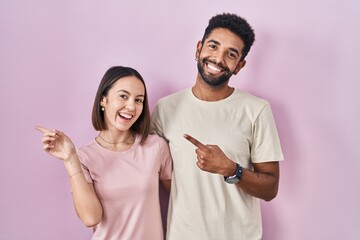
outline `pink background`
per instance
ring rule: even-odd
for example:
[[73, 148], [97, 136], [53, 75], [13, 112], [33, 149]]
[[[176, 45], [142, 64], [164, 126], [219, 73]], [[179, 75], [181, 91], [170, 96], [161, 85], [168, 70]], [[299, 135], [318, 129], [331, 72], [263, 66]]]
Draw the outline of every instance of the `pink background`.
[[288, 240], [319, 239], [360, 239], [359, 147], [360, 139], [360, 62], [360, 0], [348, 0], [239, 1], [231, 0], [167, 1], [163, 0], [143, 1], [98, 1], [0, 0], [0, 87], [1, 91], [0, 146], [0, 239], [9, 240], [33, 239], [38, 240], [90, 239], [91, 231], [82, 226], [74, 212], [66, 173], [61, 162], [45, 154], [41, 149], [40, 134], [33, 129], [36, 124], [63, 130], [71, 136], [76, 145], [87, 144], [96, 134], [91, 125], [90, 116], [94, 95], [100, 79], [108, 68], [113, 65], [131, 66], [139, 70], [147, 82], [152, 107], [160, 97], [192, 85], [195, 81], [196, 65], [194, 60], [196, 43], [201, 38], [209, 18], [217, 13], [234, 12], [246, 17], [256, 30], [257, 40], [247, 59], [247, 65], [238, 75], [232, 78], [231, 85], [241, 88], [268, 99], [271, 103], [277, 124], [286, 160], [281, 163], [281, 178], [278, 198], [268, 203], [262, 201], [264, 229], [264, 239]]

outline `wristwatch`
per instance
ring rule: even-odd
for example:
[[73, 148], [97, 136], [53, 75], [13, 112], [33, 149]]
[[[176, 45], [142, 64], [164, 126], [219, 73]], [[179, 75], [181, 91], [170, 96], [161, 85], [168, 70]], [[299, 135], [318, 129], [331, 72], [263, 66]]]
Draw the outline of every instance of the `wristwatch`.
[[231, 176], [226, 176], [228, 177], [224, 176], [225, 183], [226, 182], [230, 184], [235, 184], [239, 182], [242, 175], [242, 168], [237, 162], [236, 165], [237, 166], [235, 175]]

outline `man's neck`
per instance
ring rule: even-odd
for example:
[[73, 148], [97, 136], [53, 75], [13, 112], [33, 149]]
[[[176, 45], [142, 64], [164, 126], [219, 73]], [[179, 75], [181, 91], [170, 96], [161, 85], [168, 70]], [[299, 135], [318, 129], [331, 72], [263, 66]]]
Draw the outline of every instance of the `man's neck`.
[[226, 98], [231, 95], [234, 91], [234, 88], [230, 87], [227, 83], [221, 86], [216, 86], [216, 87], [208, 85], [208, 84], [198, 77], [195, 84], [192, 89], [192, 92], [196, 98], [197, 98], [204, 101], [218, 101]]

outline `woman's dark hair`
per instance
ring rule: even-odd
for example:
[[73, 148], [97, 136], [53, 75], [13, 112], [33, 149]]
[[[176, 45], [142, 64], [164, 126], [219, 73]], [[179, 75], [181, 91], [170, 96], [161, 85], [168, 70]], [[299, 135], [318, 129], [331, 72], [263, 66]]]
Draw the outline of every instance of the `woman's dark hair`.
[[104, 113], [101, 109], [101, 105], [100, 105], [102, 98], [107, 96], [109, 91], [115, 82], [121, 78], [129, 76], [133, 76], [139, 79], [144, 85], [145, 93], [143, 104], [143, 109], [141, 114], [135, 123], [131, 126], [130, 130], [135, 133], [139, 134], [142, 136], [140, 144], [143, 144], [146, 140], [149, 134], [150, 124], [150, 115], [149, 106], [146, 87], [145, 83], [141, 75], [135, 69], [128, 67], [118, 66], [114, 66], [107, 70], [100, 83], [96, 94], [92, 111], [92, 123], [95, 130], [100, 131], [107, 129], [104, 119]]
[[224, 13], [215, 16], [211, 18], [203, 36], [202, 41], [202, 45], [204, 42], [215, 28], [225, 28], [239, 36], [243, 40], [244, 44], [240, 61], [244, 60], [255, 40], [255, 34], [253, 29], [246, 20], [234, 14]]

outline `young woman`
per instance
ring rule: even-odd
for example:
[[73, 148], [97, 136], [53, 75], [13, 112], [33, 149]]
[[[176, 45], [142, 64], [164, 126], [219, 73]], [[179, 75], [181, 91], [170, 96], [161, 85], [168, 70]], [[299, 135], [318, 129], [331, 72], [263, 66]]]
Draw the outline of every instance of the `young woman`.
[[146, 239], [159, 240], [163, 239], [163, 234], [160, 209], [158, 186], [160, 180], [166, 189], [170, 190], [170, 183], [172, 166], [170, 153], [166, 142], [156, 135], [149, 135], [150, 116], [146, 88], [143, 78], [136, 70], [126, 67], [116, 66], [108, 70], [101, 81], [94, 102], [92, 114], [92, 122], [95, 129], [99, 131], [98, 136], [89, 144], [80, 148], [76, 148], [69, 137], [60, 131], [37, 126], [36, 128], [44, 134], [42, 141], [46, 152], [62, 160], [68, 173], [75, 207], [78, 216], [86, 227], [94, 227], [95, 231], [92, 239]]

